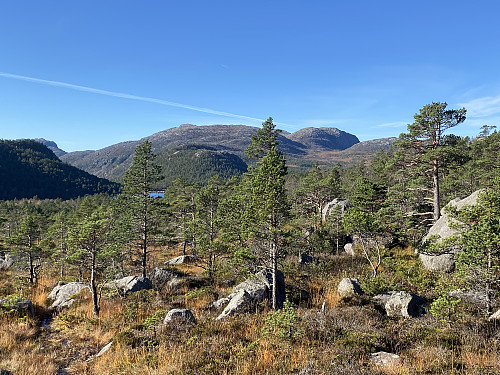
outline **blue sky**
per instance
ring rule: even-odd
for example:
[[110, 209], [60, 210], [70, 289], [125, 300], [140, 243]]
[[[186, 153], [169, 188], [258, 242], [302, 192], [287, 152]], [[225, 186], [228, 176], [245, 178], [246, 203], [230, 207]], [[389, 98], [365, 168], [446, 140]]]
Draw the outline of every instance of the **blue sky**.
[[54, 141], [67, 151], [101, 148], [121, 141], [138, 139], [159, 131], [185, 123], [200, 124], [244, 124], [258, 126], [271, 115], [280, 128], [291, 132], [307, 126], [332, 126], [357, 135], [361, 140], [400, 135], [421, 107], [434, 101], [447, 102], [450, 108], [467, 107], [467, 122], [451, 130], [454, 134], [476, 136], [484, 124], [500, 126], [500, 29], [498, 25], [500, 1], [372, 1], [259, 1], [188, 1], [117, 1], [47, 1], [0, 1], [0, 138], [6, 139], [43, 137]]

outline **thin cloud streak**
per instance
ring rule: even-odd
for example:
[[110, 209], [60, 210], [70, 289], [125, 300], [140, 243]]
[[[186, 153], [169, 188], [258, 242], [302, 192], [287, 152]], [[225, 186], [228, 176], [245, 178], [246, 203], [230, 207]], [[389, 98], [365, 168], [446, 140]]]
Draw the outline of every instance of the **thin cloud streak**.
[[408, 123], [400, 121], [398, 122], [394, 122], [379, 124], [375, 126], [371, 127], [374, 128], [398, 128], [403, 127], [408, 125]]
[[485, 117], [494, 115], [500, 113], [500, 95], [495, 97], [485, 97], [474, 99], [464, 103], [459, 104], [467, 109], [467, 113], [468, 117]]
[[62, 82], [42, 79], [7, 73], [3, 72], [0, 72], [1, 77], [25, 81], [51, 86], [66, 88], [74, 90], [98, 94], [108, 96], [133, 100], [147, 102], [174, 107], [186, 109], [204, 113], [212, 114], [227, 117], [243, 119], [263, 122], [265, 120], [247, 116], [235, 114], [227, 112], [219, 111], [207, 108], [193, 106], [154, 98], [133, 95], [125, 93], [111, 91], [94, 88]]

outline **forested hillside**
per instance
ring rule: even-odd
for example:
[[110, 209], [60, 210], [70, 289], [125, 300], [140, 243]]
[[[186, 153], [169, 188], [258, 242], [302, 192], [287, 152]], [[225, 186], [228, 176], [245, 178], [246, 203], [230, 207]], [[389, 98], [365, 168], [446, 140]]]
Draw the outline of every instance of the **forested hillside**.
[[103, 193], [114, 193], [118, 191], [119, 185], [97, 177], [60, 161], [56, 155], [42, 143], [32, 140], [21, 140], [13, 141], [1, 140], [0, 145], [0, 199], [5, 200], [37, 197], [41, 199], [54, 198], [69, 199], [90, 194]]

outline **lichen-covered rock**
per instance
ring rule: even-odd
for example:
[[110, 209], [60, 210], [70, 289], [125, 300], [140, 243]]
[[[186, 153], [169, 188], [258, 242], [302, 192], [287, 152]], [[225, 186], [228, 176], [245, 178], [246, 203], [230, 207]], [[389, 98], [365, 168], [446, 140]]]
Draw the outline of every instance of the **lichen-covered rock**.
[[[217, 319], [222, 319], [233, 314], [247, 312], [254, 310], [256, 304], [270, 297], [272, 289], [272, 274], [263, 270], [252, 277], [235, 286], [232, 293], [227, 297], [229, 303]], [[278, 307], [282, 305], [286, 299], [285, 290], [284, 276], [281, 271], [277, 271], [277, 289], [276, 294]], [[225, 300], [222, 299], [216, 302], [220, 306]]]
[[371, 362], [378, 366], [391, 366], [398, 365], [400, 362], [400, 356], [395, 354], [381, 351], [381, 352], [372, 353], [370, 354], [370, 358]]
[[436, 254], [420, 253], [419, 257], [425, 269], [432, 271], [448, 272], [452, 272], [455, 268], [455, 259], [454, 254], [448, 253], [440, 254]]
[[121, 290], [125, 294], [135, 292], [142, 290], [152, 289], [153, 286], [151, 282], [148, 278], [135, 276], [127, 276], [120, 279], [114, 280], [108, 284]]
[[445, 211], [446, 208], [450, 206], [455, 206], [458, 210], [466, 206], [471, 206], [477, 204], [477, 199], [482, 190], [478, 190], [473, 193], [467, 197], [463, 199], [457, 198], [450, 201], [441, 211], [441, 215], [439, 219], [434, 223], [427, 234], [422, 241], [428, 241], [431, 237], [436, 236], [439, 243], [444, 239], [448, 238], [460, 232], [460, 230], [456, 228], [452, 228], [449, 223], [456, 222], [455, 219], [450, 218], [448, 214]]
[[351, 206], [349, 200], [345, 199], [339, 199], [337, 198], [332, 201], [327, 203], [322, 210], [322, 217], [323, 221], [327, 221], [329, 216], [333, 214], [337, 214], [338, 213], [340, 217], [344, 217], [345, 213], [350, 206]]
[[251, 311], [255, 306], [257, 302], [246, 290], [242, 289], [235, 293], [231, 298], [229, 302], [220, 315], [215, 319], [220, 320], [232, 315], [239, 313], [246, 313]]
[[71, 306], [73, 304], [74, 300], [73, 296], [79, 293], [84, 289], [88, 287], [86, 283], [74, 282], [66, 283], [59, 282], [53, 289], [48, 296], [48, 299], [54, 300], [49, 309], [54, 310], [60, 310], [63, 308]]
[[177, 308], [169, 311], [168, 312], [164, 319], [164, 324], [170, 324], [174, 323], [183, 324], [189, 323], [187, 324], [196, 324], [196, 320], [194, 316], [190, 310], [186, 309]]
[[156, 267], [151, 272], [149, 275], [149, 278], [152, 284], [152, 289], [159, 290], [166, 286], [175, 286], [171, 282], [176, 279], [180, 278], [172, 271]]
[[355, 296], [356, 295], [361, 295], [364, 293], [363, 292], [360, 285], [358, 280], [354, 278], [345, 278], [343, 279], [342, 279], [337, 288], [339, 296], [342, 298]]
[[167, 265], [176, 265], [189, 263], [193, 263], [195, 260], [192, 256], [186, 255], [182, 255], [169, 260], [164, 263]]
[[425, 311], [425, 300], [424, 298], [412, 293], [404, 291], [393, 291], [391, 292], [382, 293], [374, 297], [373, 296], [373, 301], [383, 307], [387, 315], [391, 317], [420, 317]]
[[346, 243], [344, 246], [344, 251], [349, 255], [354, 256], [355, 254], [354, 246], [353, 243]]
[[6, 270], [10, 268], [14, 262], [14, 259], [8, 252], [0, 251], [0, 270]]

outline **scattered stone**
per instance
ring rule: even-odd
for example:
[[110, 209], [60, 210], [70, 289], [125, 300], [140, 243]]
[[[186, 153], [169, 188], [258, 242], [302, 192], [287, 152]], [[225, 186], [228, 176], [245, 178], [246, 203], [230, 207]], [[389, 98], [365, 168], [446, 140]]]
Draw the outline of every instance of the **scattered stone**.
[[194, 316], [190, 310], [177, 308], [178, 309], [173, 309], [169, 311], [168, 312], [164, 319], [164, 324], [173, 323], [183, 323], [196, 324], [196, 320]]
[[381, 351], [382, 352], [378, 352], [370, 354], [370, 359], [373, 364], [380, 366], [385, 366], [383, 367], [398, 365], [400, 362], [400, 356], [395, 354]]
[[353, 243], [346, 243], [344, 246], [344, 251], [349, 255], [354, 256], [355, 254], [354, 247]]
[[183, 255], [175, 258], [168, 260], [170, 261], [165, 262], [166, 265], [176, 265], [181, 264], [192, 263], [195, 261], [194, 257], [187, 255]]
[[18, 299], [14, 300], [4, 299], [0, 299], [0, 307], [5, 309], [12, 310], [21, 315], [27, 315], [34, 316], [34, 307], [31, 301], [26, 299]]
[[120, 279], [114, 280], [108, 284], [121, 290], [125, 294], [147, 289], [152, 289], [153, 287], [152, 283], [148, 278], [135, 276], [127, 276]]
[[322, 217], [323, 221], [326, 221], [328, 216], [329, 216], [336, 213], [337, 211], [340, 215], [340, 217], [344, 217], [345, 213], [350, 206], [351, 206], [349, 200], [345, 199], [346, 200], [336, 198], [332, 201], [326, 204], [324, 207], [322, 211]]
[[420, 317], [425, 311], [425, 300], [424, 298], [409, 292], [403, 291], [393, 291], [391, 292], [382, 293], [374, 297], [373, 296], [373, 301], [383, 307], [387, 315], [391, 317], [401, 316], [402, 317]]
[[354, 278], [346, 278], [342, 279], [338, 286], [338, 294], [339, 294], [341, 298], [350, 297], [357, 295], [361, 295], [364, 293], [363, 292], [359, 283], [359, 280]]
[[85, 288], [87, 288], [87, 284], [78, 282], [71, 282], [66, 284], [62, 282], [58, 282], [58, 283], [50, 293], [48, 296], [49, 299], [53, 300], [53, 302], [49, 309], [58, 311], [63, 308], [71, 306], [75, 301], [72, 297], [77, 294], [81, 292]]
[[0, 270], [6, 270], [10, 268], [14, 262], [14, 259], [9, 253], [4, 251], [0, 251]]
[[87, 358], [87, 362], [89, 362], [97, 358], [98, 358], [107, 352], [112, 347], [113, 341], [111, 341], [100, 350], [96, 355], [91, 357], [88, 360]]
[[212, 303], [212, 307], [216, 309], [220, 309], [221, 308], [225, 305], [230, 302], [231, 298], [227, 297], [224, 297]]
[[172, 271], [156, 267], [151, 272], [149, 276], [152, 286], [154, 290], [160, 290], [167, 285], [168, 287], [173, 286], [175, 287], [175, 282], [172, 281], [176, 279], [178, 284], [179, 280], [179, 276]]
[[[258, 303], [270, 297], [272, 289], [272, 273], [263, 270], [252, 277], [244, 281], [233, 288], [233, 293], [228, 296], [227, 299], [229, 303], [223, 311], [217, 318], [219, 320], [236, 313], [249, 312], [253, 310]], [[282, 305], [286, 298], [285, 291], [284, 275], [281, 271], [277, 271], [277, 289], [276, 294], [278, 307]], [[221, 299], [215, 303], [220, 306], [224, 304], [225, 300]]]
[[500, 320], [500, 309], [498, 310], [489, 317], [488, 320]]
[[455, 268], [455, 259], [454, 254], [448, 253], [440, 254], [436, 254], [420, 253], [419, 257], [425, 269], [432, 271], [448, 272], [452, 272]]

